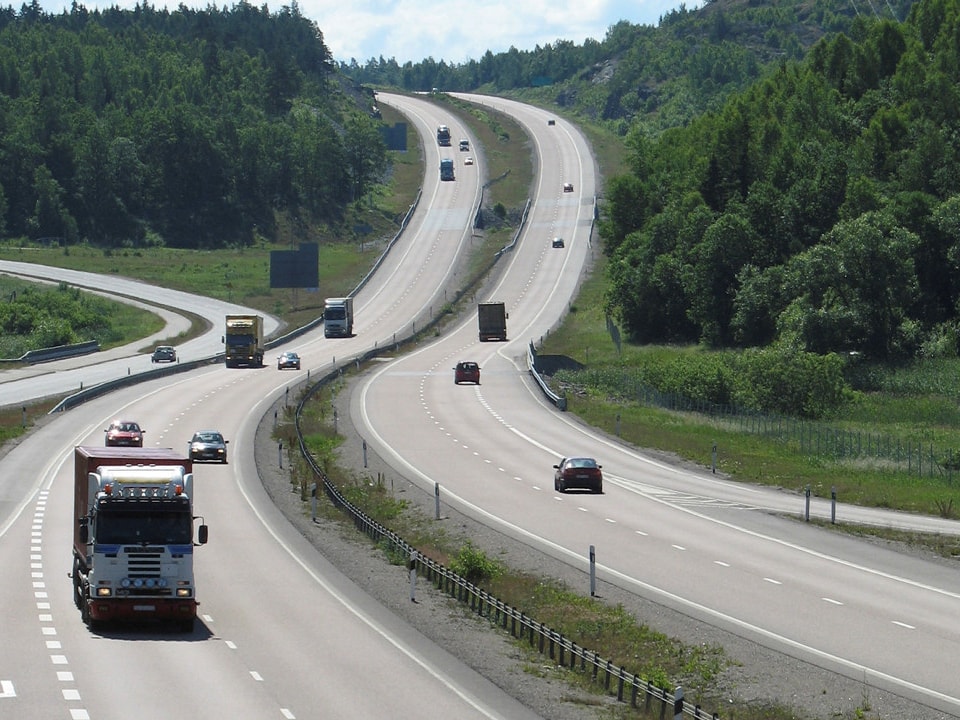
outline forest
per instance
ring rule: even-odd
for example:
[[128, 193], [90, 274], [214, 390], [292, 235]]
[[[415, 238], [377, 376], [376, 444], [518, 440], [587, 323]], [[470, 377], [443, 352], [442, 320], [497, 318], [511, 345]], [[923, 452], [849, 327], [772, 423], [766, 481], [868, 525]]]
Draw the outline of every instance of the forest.
[[817, 353], [855, 353], [880, 361], [956, 355], [960, 296], [960, 116], [960, 44], [960, 4], [954, 0], [924, 0], [913, 5], [907, 21], [855, 20], [849, 33], [824, 38], [799, 62], [782, 62], [774, 72], [728, 100], [720, 110], [702, 115], [685, 127], [668, 130], [655, 139], [636, 131], [628, 136], [630, 171], [608, 183], [602, 234], [609, 259], [608, 306], [635, 341], [650, 343], [699, 342], [711, 347], [774, 346]]
[[183, 6], [173, 12], [143, 4], [132, 10], [88, 10], [77, 4], [57, 15], [46, 14], [35, 0], [18, 11], [0, 9], [0, 236], [46, 238], [68, 245], [82, 240], [108, 247], [158, 245], [202, 249], [249, 245], [257, 235], [273, 239], [280, 216], [311, 226], [339, 223], [348, 204], [363, 197], [386, 170], [386, 155], [369, 99], [346, 91], [317, 25], [301, 15], [295, 2], [276, 13], [244, 3], [225, 9], [192, 10]]

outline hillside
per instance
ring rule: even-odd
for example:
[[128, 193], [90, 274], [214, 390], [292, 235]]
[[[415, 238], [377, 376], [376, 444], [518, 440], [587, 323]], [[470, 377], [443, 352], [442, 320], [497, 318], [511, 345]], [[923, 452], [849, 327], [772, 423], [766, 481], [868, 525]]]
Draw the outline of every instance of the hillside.
[[637, 25], [624, 20], [611, 27], [604, 38], [577, 44], [564, 40], [531, 49], [513, 49], [455, 65], [431, 59], [399, 66], [395, 59], [372, 58], [365, 63], [340, 64], [340, 71], [358, 82], [420, 92], [434, 88], [507, 94], [557, 107], [594, 122], [606, 123], [623, 135], [636, 124], [652, 132], [683, 125], [705, 111], [718, 108], [727, 96], [759, 79], [770, 66], [785, 60], [799, 60], [821, 37], [850, 30], [857, 21], [873, 18], [905, 20], [913, 0], [893, 0], [878, 4], [832, 0], [788, 0], [764, 3], [758, 0], [714, 0], [693, 11], [682, 7], [664, 15], [657, 26]]

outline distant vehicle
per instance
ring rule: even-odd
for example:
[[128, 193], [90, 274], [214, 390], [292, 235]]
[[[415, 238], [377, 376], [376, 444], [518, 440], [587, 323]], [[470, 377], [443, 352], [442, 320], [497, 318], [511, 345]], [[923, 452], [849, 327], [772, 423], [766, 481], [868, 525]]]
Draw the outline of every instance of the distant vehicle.
[[551, 126], [555, 126], [556, 122], [554, 118], [553, 120], [552, 118], [548, 120], [548, 125]]
[[461, 139], [459, 142], [459, 151], [469, 151], [470, 148], [468, 139]]
[[573, 192], [574, 188], [572, 183], [564, 183], [563, 187], [563, 191], [566, 192]]
[[574, 488], [588, 489], [595, 493], [602, 493], [602, 467], [595, 459], [588, 457], [570, 457], [561, 459], [559, 463], [553, 466], [555, 468], [554, 489], [559, 492], [564, 493], [569, 489]]
[[224, 340], [225, 346], [225, 366], [231, 368], [245, 365], [251, 367], [263, 367], [263, 359], [265, 350], [263, 324], [263, 317], [258, 315], [226, 315]]
[[472, 165], [474, 164], [474, 160], [472, 156], [466, 156], [464, 160], [464, 164], [467, 165]]
[[480, 367], [476, 362], [465, 361], [458, 362], [454, 369], [455, 375], [454, 381], [456, 385], [465, 382], [480, 384]]
[[177, 358], [175, 347], [162, 345], [154, 350], [151, 357], [151, 362], [155, 363], [166, 362], [176, 362]]
[[278, 370], [289, 369], [301, 370], [301, 361], [299, 355], [294, 352], [285, 352], [278, 357], [278, 365], [277, 363]]
[[353, 297], [326, 298], [324, 310], [324, 334], [325, 338], [338, 337], [352, 337], [354, 320]]
[[483, 342], [492, 340], [507, 341], [506, 321], [508, 317], [505, 308], [505, 304], [501, 302], [484, 302], [478, 304], [478, 318], [479, 340]]
[[449, 158], [445, 158], [440, 160], [440, 179], [443, 181], [451, 181], [455, 180], [454, 165], [453, 160]]
[[437, 129], [437, 141], [439, 146], [451, 146], [451, 134], [448, 126], [444, 125], [439, 125]]
[[552, 241], [552, 248], [564, 248], [564, 241], [562, 237], [554, 237]]
[[103, 431], [106, 433], [105, 440], [105, 446], [142, 447], [144, 431], [137, 422], [124, 420], [115, 420]]
[[208, 460], [227, 463], [227, 450], [226, 446], [228, 442], [219, 431], [212, 430], [196, 431], [190, 441], [189, 455], [190, 461], [199, 461]]

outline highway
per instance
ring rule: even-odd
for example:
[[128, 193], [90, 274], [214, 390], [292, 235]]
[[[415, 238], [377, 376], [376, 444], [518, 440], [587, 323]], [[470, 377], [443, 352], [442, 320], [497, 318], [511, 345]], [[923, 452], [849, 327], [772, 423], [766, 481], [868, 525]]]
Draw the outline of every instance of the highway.
[[[938, 564], [911, 558], [772, 514], [800, 514], [802, 499], [788, 493], [727, 482], [711, 474], [678, 469], [644, 456], [581, 424], [548, 404], [525, 370], [526, 344], [544, 335], [564, 313], [588, 250], [588, 228], [596, 177], [586, 146], [573, 127], [543, 111], [500, 99], [463, 96], [499, 108], [518, 118], [533, 136], [542, 164], [531, 222], [489, 297], [508, 303], [508, 343], [479, 343], [475, 315], [434, 343], [377, 368], [355, 394], [351, 413], [372, 447], [398, 471], [429, 493], [438, 483], [446, 502], [528, 544], [585, 569], [587, 548], [596, 547], [602, 579], [812, 663], [953, 714], [960, 714], [960, 682], [950, 662], [960, 650], [960, 634], [952, 621], [960, 605], [960, 577]], [[555, 493], [551, 465], [566, 455], [591, 455], [603, 463], [605, 494]], [[953, 534], [960, 532], [955, 521], [843, 507], [857, 517], [873, 524], [906, 527], [921, 525]], [[450, 368], [460, 360], [475, 360], [482, 367], [482, 386], [454, 385]], [[550, 236], [566, 237], [566, 249], [550, 248]], [[573, 197], [560, 188], [567, 181], [575, 183]]]
[[[292, 528], [271, 503], [259, 481], [253, 455], [254, 430], [273, 402], [308, 377], [377, 344], [386, 345], [438, 311], [446, 294], [459, 288], [459, 260], [471, 237], [470, 224], [480, 192], [478, 176], [465, 174], [455, 183], [439, 183], [435, 126], [446, 121], [458, 136], [470, 135], [428, 103], [398, 97], [395, 102], [416, 121], [423, 135], [427, 170], [421, 207], [374, 277], [356, 297], [355, 338], [325, 340], [321, 330], [290, 343], [303, 359], [302, 372], [278, 372], [275, 368], [229, 370], [217, 364], [129, 387], [85, 403], [42, 424], [0, 459], [0, 564], [7, 572], [0, 594], [5, 616], [4, 652], [0, 654], [0, 717], [102, 719], [133, 714], [146, 720], [175, 717], [284, 718], [458, 718], [535, 720], [537, 715], [401, 622], [350, 583]], [[87, 630], [71, 598], [72, 448], [78, 444], [102, 445], [105, 424], [117, 415], [138, 419], [146, 429], [147, 445], [184, 448], [193, 430], [214, 427], [230, 440], [230, 463], [196, 467], [196, 508], [210, 528], [210, 543], [196, 549], [196, 573], [201, 616], [194, 634], [181, 635], [154, 628]], [[141, 344], [113, 352], [106, 363], [64, 362], [42, 368], [43, 374], [3, 376], [4, 403], [64, 391], [91, 380], [150, 367]], [[186, 360], [218, 352], [224, 306], [197, 298], [165, 295], [161, 289], [111, 278], [110, 288], [140, 301], [185, 308], [210, 321], [211, 331], [180, 349]], [[77, 285], [95, 287], [104, 280], [56, 271], [52, 275]], [[42, 272], [35, 268], [6, 266], [3, 271]]]
[[[358, 298], [356, 338], [326, 341], [319, 332], [291, 344], [304, 360], [304, 373], [208, 368], [126, 389], [93, 401], [41, 427], [0, 461], [0, 561], [15, 581], [2, 584], [0, 604], [13, 612], [8, 645], [22, 651], [0, 655], [0, 716], [107, 718], [134, 706], [144, 718], [185, 715], [200, 707], [234, 717], [377, 718], [388, 702], [391, 717], [530, 717], [530, 713], [438, 649], [415, 636], [345, 581], [280, 518], [258, 483], [250, 448], [254, 427], [273, 401], [308, 370], [318, 372], [373, 345], [382, 346], [430, 317], [462, 282], [459, 259], [470, 244], [469, 220], [480, 189], [475, 176], [457, 170], [457, 183], [438, 182], [439, 152], [431, 139], [437, 123], [449, 123], [454, 138], [471, 135], [428, 102], [380, 93], [379, 100], [405, 112], [425, 139], [425, 198], [408, 232]], [[547, 403], [525, 369], [526, 348], [560, 323], [593, 252], [589, 234], [598, 179], [588, 146], [574, 126], [542, 110], [495, 98], [463, 96], [510, 113], [526, 126], [540, 158], [531, 216], [518, 246], [504, 257], [495, 282], [479, 299], [503, 300], [510, 311], [507, 343], [479, 343], [473, 313], [434, 341], [371, 371], [351, 398], [351, 415], [375, 452], [427, 493], [439, 482], [445, 502], [557, 558], [585, 569], [587, 547], [597, 547], [602, 579], [807, 661], [960, 716], [960, 681], [951, 670], [960, 639], [952, 620], [960, 598], [960, 579], [942, 567], [779, 517], [800, 512], [799, 498], [665, 465], [579, 423]], [[203, 624], [192, 636], [88, 632], [69, 598], [69, 451], [75, 443], [101, 443], [105, 421], [121, 413], [142, 420], [150, 443], [175, 447], [200, 427], [218, 427], [231, 439], [231, 463], [198, 469], [199, 506], [211, 528], [211, 542], [196, 551]], [[551, 467], [562, 455], [591, 454], [604, 464], [605, 494], [555, 493]], [[844, 507], [863, 522], [959, 533], [960, 523]], [[482, 385], [454, 385], [451, 368], [459, 360], [476, 360], [482, 367]], [[565, 248], [552, 248], [553, 236], [565, 237]]]

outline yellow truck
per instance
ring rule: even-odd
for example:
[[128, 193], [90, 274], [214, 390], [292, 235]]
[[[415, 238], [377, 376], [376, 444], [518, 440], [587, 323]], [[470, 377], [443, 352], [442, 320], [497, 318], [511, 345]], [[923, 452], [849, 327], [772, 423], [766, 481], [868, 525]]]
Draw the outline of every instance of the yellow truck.
[[258, 315], [226, 315], [224, 340], [225, 346], [225, 365], [229, 368], [244, 366], [262, 368], [265, 350], [264, 346], [263, 317]]

